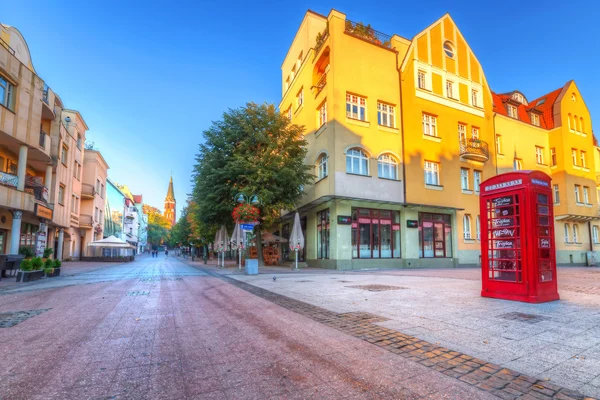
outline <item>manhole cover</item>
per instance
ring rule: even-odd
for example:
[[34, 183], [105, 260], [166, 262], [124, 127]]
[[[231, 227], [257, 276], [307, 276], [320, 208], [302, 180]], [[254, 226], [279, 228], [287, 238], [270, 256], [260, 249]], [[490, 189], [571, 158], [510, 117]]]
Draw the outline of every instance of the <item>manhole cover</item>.
[[145, 296], [149, 295], [150, 292], [148, 291], [132, 291], [127, 293], [127, 296]]
[[388, 291], [393, 290], [408, 289], [404, 287], [395, 286], [383, 285], [376, 284], [373, 284], [369, 285], [365, 285], [345, 286], [351, 288], [355, 288], [369, 291], [373, 292]]
[[512, 312], [500, 315], [497, 317], [509, 320], [514, 320], [529, 323], [535, 323], [550, 319], [547, 317], [536, 315], [517, 312]]
[[51, 309], [42, 309], [21, 311], [0, 313], [0, 328], [8, 328], [17, 325], [17, 324]]

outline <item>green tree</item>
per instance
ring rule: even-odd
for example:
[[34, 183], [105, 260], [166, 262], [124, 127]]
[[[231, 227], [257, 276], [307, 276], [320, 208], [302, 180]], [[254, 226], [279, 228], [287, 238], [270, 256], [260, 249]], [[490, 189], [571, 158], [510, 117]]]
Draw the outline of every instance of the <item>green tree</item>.
[[[256, 234], [260, 237], [261, 225], [271, 225], [278, 220], [282, 209], [293, 209], [303, 194], [303, 186], [313, 183], [314, 177], [310, 172], [312, 167], [305, 164], [306, 149], [307, 143], [303, 134], [303, 127], [290, 123], [289, 119], [281, 114], [274, 105], [249, 103], [244, 107], [230, 110], [224, 113], [222, 119], [214, 122], [209, 129], [203, 132], [204, 141], [196, 157], [192, 198], [197, 207], [195, 218], [207, 230], [226, 223], [231, 229], [233, 224], [231, 213], [236, 204], [234, 200], [235, 195], [242, 192], [248, 195], [257, 194], [263, 202], [260, 206], [261, 214]], [[261, 265], [262, 263], [261, 240], [257, 240], [257, 248]]]
[[152, 246], [154, 248], [168, 241], [171, 224], [162, 214], [157, 208], [148, 205], [144, 205], [144, 211], [148, 216], [148, 241]]

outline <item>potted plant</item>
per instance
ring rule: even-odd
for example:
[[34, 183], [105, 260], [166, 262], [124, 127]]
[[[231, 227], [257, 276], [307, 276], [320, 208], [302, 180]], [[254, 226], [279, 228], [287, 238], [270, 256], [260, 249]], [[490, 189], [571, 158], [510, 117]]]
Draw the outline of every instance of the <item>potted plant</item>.
[[48, 278], [57, 276], [59, 276], [54, 274], [55, 272], [54, 264], [55, 266], [54, 260], [48, 258], [44, 261], [43, 268], [46, 277], [48, 277]]
[[45, 250], [44, 248], [43, 257], [44, 259], [48, 259], [53, 253], [53, 249], [51, 248], [46, 248]]
[[21, 246], [23, 247], [19, 248], [19, 254], [23, 255], [26, 259], [31, 259], [35, 255], [33, 251], [30, 247], [25, 246]]
[[60, 276], [61, 266], [62, 264], [60, 260], [56, 259], [57, 260], [54, 260], [54, 270], [53, 277]]
[[44, 272], [42, 269], [43, 263], [41, 258], [27, 259], [22, 260], [20, 264], [20, 270], [17, 274], [16, 282], [27, 282], [36, 280], [40, 279], [44, 276]]

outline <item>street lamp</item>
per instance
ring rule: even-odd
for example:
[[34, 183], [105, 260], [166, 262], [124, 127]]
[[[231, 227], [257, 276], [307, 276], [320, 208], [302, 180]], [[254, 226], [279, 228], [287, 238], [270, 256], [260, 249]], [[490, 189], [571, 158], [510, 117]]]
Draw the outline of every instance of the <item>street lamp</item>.
[[248, 202], [253, 205], [257, 206], [262, 205], [262, 199], [256, 194], [252, 194], [251, 196], [247, 196], [247, 195], [241, 192], [235, 196], [235, 201], [238, 203], [242, 204]]

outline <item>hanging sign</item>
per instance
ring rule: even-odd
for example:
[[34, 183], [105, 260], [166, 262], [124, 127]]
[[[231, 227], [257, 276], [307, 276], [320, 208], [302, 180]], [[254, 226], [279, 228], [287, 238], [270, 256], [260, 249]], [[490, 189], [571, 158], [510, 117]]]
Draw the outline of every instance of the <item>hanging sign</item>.
[[52, 220], [53, 212], [53, 210], [47, 207], [42, 205], [39, 203], [35, 203], [34, 214], [39, 217], [42, 218], [49, 220]]

